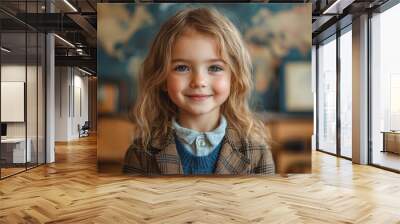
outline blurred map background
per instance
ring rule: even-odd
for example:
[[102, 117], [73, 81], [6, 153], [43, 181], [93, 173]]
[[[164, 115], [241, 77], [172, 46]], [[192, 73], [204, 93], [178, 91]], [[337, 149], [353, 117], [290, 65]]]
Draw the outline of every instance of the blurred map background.
[[252, 95], [252, 107], [257, 111], [262, 112], [267, 111], [281, 113], [307, 113], [312, 114], [313, 102], [311, 87], [311, 5], [306, 4], [202, 4], [163, 3], [159, 4], [98, 4], [98, 74], [99, 82], [98, 91], [99, 115], [126, 116], [129, 109], [134, 104], [137, 93], [137, 76], [142, 62], [147, 53], [151, 43], [162, 23], [179, 10], [188, 7], [213, 7], [217, 9], [230, 19], [237, 27], [241, 31], [251, 55], [254, 67], [254, 76], [255, 90]]

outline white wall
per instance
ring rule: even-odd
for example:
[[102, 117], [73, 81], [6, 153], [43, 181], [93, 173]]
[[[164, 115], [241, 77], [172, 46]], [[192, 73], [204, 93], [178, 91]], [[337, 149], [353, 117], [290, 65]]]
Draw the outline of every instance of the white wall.
[[69, 118], [68, 109], [69, 106], [68, 103], [69, 98], [68, 93], [68, 88], [70, 81], [69, 82], [70, 77], [68, 75], [68, 67], [56, 67], [55, 70], [55, 141], [68, 141], [68, 116]]
[[[70, 67], [56, 67], [56, 78], [55, 109], [55, 120], [56, 126], [55, 141], [67, 141], [79, 138], [78, 128], [78, 124], [83, 125], [88, 119], [88, 78], [81, 72], [78, 69]], [[81, 114], [80, 110], [79, 106], [81, 106]]]
[[77, 128], [78, 124], [83, 125], [85, 121], [88, 121], [88, 80], [87, 76], [83, 77], [79, 71], [78, 75], [76, 75], [77, 70], [74, 70], [75, 73], [74, 78], [74, 83], [73, 81], [74, 89], [73, 95], [74, 102], [74, 106], [72, 116], [73, 117], [72, 122], [72, 130], [71, 135], [77, 137], [79, 133]]

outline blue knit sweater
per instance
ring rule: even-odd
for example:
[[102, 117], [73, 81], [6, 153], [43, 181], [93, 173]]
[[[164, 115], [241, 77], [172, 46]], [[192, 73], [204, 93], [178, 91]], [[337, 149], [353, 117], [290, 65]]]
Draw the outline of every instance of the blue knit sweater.
[[214, 174], [215, 167], [219, 154], [222, 144], [222, 140], [211, 153], [206, 156], [197, 156], [192, 153], [186, 149], [184, 145], [175, 137], [175, 141], [177, 150], [180, 157], [181, 162], [183, 169], [184, 174], [187, 175], [210, 174]]

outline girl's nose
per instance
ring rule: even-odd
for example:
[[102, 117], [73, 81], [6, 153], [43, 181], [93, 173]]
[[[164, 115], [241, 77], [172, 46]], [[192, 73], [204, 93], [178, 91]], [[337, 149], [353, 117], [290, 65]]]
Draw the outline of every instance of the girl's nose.
[[202, 88], [207, 86], [206, 74], [203, 73], [205, 72], [198, 71], [194, 71], [192, 74], [192, 78], [190, 83], [190, 87], [193, 88]]

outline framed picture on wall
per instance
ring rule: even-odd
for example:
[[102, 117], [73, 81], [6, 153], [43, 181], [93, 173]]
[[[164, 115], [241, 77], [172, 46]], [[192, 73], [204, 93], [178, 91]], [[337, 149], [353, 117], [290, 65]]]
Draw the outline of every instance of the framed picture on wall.
[[283, 79], [281, 85], [283, 88], [282, 94], [283, 96], [282, 106], [283, 111], [288, 112], [308, 112], [312, 113], [313, 109], [312, 80], [311, 68], [311, 64], [307, 61], [298, 61], [294, 62], [289, 62], [284, 65]]
[[10, 82], [2, 81], [1, 84], [1, 122], [25, 122], [24, 116], [25, 108], [24, 104], [25, 100], [25, 82], [14, 81]]

